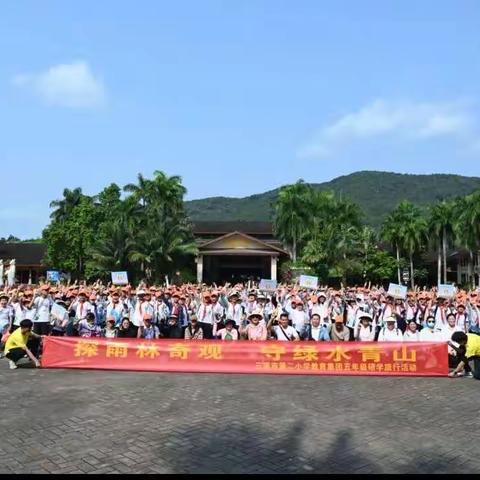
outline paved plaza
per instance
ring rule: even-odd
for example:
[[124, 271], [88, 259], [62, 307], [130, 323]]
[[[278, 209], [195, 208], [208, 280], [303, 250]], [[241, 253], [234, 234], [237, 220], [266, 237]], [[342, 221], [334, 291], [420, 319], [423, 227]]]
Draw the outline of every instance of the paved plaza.
[[0, 403], [4, 406], [1, 418], [0, 473], [295, 473], [381, 473], [480, 473], [478, 438], [480, 423], [478, 408], [480, 382], [472, 379], [367, 377], [339, 377], [148, 373], [66, 370], [8, 369], [7, 361], [0, 360]]

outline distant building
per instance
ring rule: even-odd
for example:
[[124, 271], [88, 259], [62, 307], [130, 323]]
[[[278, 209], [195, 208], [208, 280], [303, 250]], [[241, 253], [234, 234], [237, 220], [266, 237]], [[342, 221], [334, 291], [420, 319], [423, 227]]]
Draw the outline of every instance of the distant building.
[[46, 246], [41, 243], [0, 243], [0, 259], [2, 259], [6, 269], [11, 259], [16, 259], [16, 276], [17, 282], [25, 284], [29, 283], [38, 283], [39, 278], [46, 275], [47, 266], [43, 264], [43, 259], [46, 253]]
[[279, 258], [288, 258], [288, 253], [283, 247], [281, 242], [274, 237], [272, 224], [267, 222], [205, 222], [194, 222], [193, 230], [198, 245], [199, 253], [196, 259], [197, 273], [197, 283], [207, 282], [205, 283], [229, 281], [230, 283], [251, 278], [277, 279], [277, 267]]

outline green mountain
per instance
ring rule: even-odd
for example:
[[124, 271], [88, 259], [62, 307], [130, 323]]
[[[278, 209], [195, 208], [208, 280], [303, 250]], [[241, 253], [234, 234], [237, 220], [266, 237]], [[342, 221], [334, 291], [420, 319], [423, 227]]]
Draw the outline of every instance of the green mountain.
[[[480, 187], [480, 178], [445, 174], [417, 175], [370, 171], [362, 171], [339, 177], [328, 182], [311, 185], [315, 188], [326, 190], [332, 190], [336, 193], [350, 199], [358, 204], [362, 209], [365, 215], [365, 222], [374, 227], [378, 227], [386, 215], [402, 200], [407, 199], [420, 206], [424, 207], [438, 200], [451, 198], [468, 194]], [[272, 217], [272, 206], [277, 196], [279, 188], [271, 191], [242, 198], [218, 197], [213, 197], [185, 202], [191, 220], [218, 221], [226, 220], [235, 221], [269, 221]]]

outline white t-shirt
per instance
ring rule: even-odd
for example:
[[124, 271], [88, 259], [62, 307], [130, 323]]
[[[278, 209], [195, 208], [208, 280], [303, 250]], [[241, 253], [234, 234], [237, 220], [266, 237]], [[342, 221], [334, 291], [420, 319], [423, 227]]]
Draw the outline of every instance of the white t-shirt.
[[407, 329], [404, 334], [403, 337], [404, 341], [409, 342], [416, 342], [420, 341], [420, 332], [416, 331], [417, 332], [413, 332]]
[[358, 328], [358, 340], [361, 341], [374, 341], [375, 333], [375, 328], [372, 324], [366, 327], [365, 328], [363, 324], [360, 324]]
[[36, 311], [36, 314], [34, 318], [34, 323], [44, 323], [50, 321], [50, 309], [53, 302], [48, 298], [38, 297], [34, 300], [33, 307]]
[[20, 302], [17, 302], [13, 304], [13, 306], [15, 315], [13, 323], [14, 326], [19, 326], [21, 321], [25, 319], [29, 319], [33, 321], [35, 311], [34, 309], [30, 309], [24, 306], [23, 308], [21, 307]]
[[354, 306], [347, 305], [347, 319], [346, 323], [347, 327], [352, 328], [356, 327], [357, 320], [357, 316], [358, 308], [356, 305]]
[[451, 341], [451, 337], [454, 332], [461, 331], [465, 331], [457, 325], [458, 326], [450, 327], [448, 324], [443, 326], [440, 330], [436, 332], [436, 338], [440, 341]]
[[139, 327], [145, 326], [143, 320], [145, 315], [150, 315], [152, 318], [154, 311], [153, 306], [149, 301], [143, 300], [145, 301], [137, 301], [134, 310], [131, 320], [134, 326]]
[[11, 307], [7, 305], [6, 307], [0, 307], [0, 334], [2, 334], [5, 328], [10, 325], [10, 321], [13, 315], [13, 313]]
[[243, 310], [243, 306], [240, 304], [234, 304], [230, 302], [229, 303], [227, 308], [227, 312], [226, 316], [228, 319], [232, 319], [235, 320], [237, 326], [241, 326], [240, 325], [242, 321]]
[[386, 326], [380, 330], [380, 331], [378, 339], [379, 342], [390, 341], [396, 341], [400, 342], [403, 341], [403, 336], [402, 331], [398, 328], [394, 328], [393, 330], [389, 330]]
[[434, 342], [443, 341], [442, 338], [441, 331], [437, 329], [433, 330], [429, 328], [423, 328], [420, 332], [419, 338], [420, 337], [420, 342]]
[[291, 317], [293, 327], [298, 331], [296, 332], [302, 332], [306, 323], [308, 322], [308, 317], [305, 311], [295, 309], [290, 311], [290, 319]]
[[291, 326], [287, 326], [282, 332], [282, 327], [278, 326], [280, 325], [276, 325], [272, 328], [276, 336], [277, 340], [282, 341], [289, 341], [289, 337], [291, 339], [299, 339], [299, 336], [296, 330], [296, 329]]
[[197, 314], [197, 318], [199, 322], [208, 324], [213, 325], [214, 323], [214, 316], [213, 311], [212, 304], [208, 304], [202, 303], [199, 308]]
[[321, 320], [321, 324], [322, 324], [326, 323], [330, 325], [331, 321], [329, 317], [329, 308], [326, 302], [322, 304], [319, 304], [321, 303], [315, 304], [311, 307], [311, 314], [317, 314], [319, 315]]
[[87, 313], [91, 312], [94, 313], [94, 309], [93, 305], [86, 301], [82, 303], [78, 301], [77, 301], [70, 307], [75, 310], [75, 315], [76, 319], [81, 320], [86, 318]]
[[115, 318], [116, 323], [120, 323], [120, 322], [122, 318], [127, 312], [124, 307], [123, 303], [119, 302], [115, 304], [112, 302], [107, 304], [106, 311], [106, 318], [112, 317]]

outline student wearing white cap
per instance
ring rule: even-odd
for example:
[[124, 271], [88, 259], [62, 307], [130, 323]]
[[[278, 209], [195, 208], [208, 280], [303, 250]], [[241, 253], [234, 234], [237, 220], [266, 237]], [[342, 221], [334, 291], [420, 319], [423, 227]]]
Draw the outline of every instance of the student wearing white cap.
[[390, 316], [384, 319], [385, 325], [379, 332], [378, 341], [381, 342], [403, 342], [403, 335], [401, 330], [397, 326], [395, 317]]
[[359, 315], [359, 322], [355, 330], [355, 341], [374, 341], [375, 333], [375, 328], [372, 324], [373, 319], [371, 315], [367, 312], [361, 312]]

